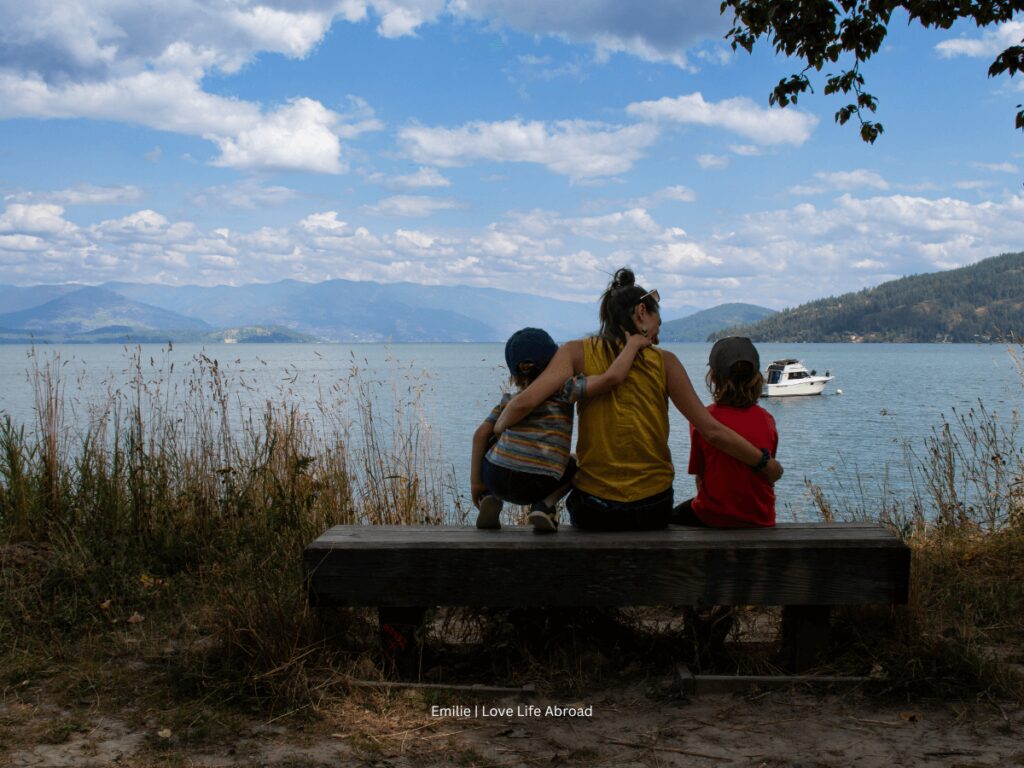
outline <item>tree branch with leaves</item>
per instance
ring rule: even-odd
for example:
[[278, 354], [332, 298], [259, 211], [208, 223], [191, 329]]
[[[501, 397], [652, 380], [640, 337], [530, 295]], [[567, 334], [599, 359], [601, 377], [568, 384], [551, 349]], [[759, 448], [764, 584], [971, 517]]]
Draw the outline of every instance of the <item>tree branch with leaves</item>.
[[[829, 64], [843, 64], [838, 73], [828, 73], [823, 93], [848, 95], [852, 99], [835, 113], [835, 121], [842, 126], [855, 117], [860, 125], [860, 136], [866, 143], [873, 143], [884, 131], [883, 125], [873, 119], [878, 107], [878, 100], [866, 90], [861, 65], [877, 53], [886, 37], [893, 12], [901, 8], [908, 14], [910, 23], [918, 23], [925, 28], [948, 29], [959, 20], [972, 20], [979, 27], [1011, 21], [1014, 13], [1024, 11], [1024, 0], [907, 0], [903, 2], [892, 0], [722, 0], [721, 13], [731, 9], [734, 15], [733, 25], [726, 35], [734, 50], [742, 47], [750, 54], [757, 40], [768, 39], [778, 53], [801, 59], [805, 65], [801, 71], [779, 81], [769, 96], [769, 103], [783, 107], [796, 103], [801, 95], [814, 91], [807, 73], [819, 72]], [[1012, 76], [1024, 69], [1024, 44], [1009, 47], [997, 56], [988, 69], [989, 78], [1004, 74]], [[1024, 108], [1018, 104], [1015, 127], [1024, 130]]]

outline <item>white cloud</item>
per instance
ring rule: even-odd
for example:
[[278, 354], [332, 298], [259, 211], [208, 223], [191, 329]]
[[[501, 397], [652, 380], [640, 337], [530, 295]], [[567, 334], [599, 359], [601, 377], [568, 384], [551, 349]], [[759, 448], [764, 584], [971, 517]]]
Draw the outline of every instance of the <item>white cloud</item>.
[[816, 172], [814, 176], [832, 189], [847, 190], [866, 187], [874, 189], [885, 190], [889, 188], [889, 184], [881, 175], [874, 171], [863, 169], [857, 169], [850, 171], [828, 172]]
[[14, 195], [10, 199], [26, 202], [38, 201], [55, 203], [65, 205], [117, 205], [137, 202], [145, 195], [141, 189], [133, 185], [117, 186], [100, 186], [89, 184], [81, 184], [71, 188], [45, 193], [22, 193]]
[[572, 42], [593, 44], [601, 57], [620, 51], [650, 61], [665, 61], [680, 67], [692, 68], [686, 53], [709, 41], [719, 43], [709, 57], [715, 58], [724, 47], [720, 42], [728, 26], [715, 0], [692, 0], [683, 4], [672, 0], [651, 0], [626, 6], [617, 0], [588, 0], [584, 2], [551, 3], [546, 0], [450, 0], [449, 11], [453, 14], [536, 35], [555, 36]]
[[737, 97], [715, 103], [705, 101], [701, 93], [697, 92], [692, 94], [675, 98], [665, 97], [655, 101], [636, 102], [627, 107], [627, 113], [643, 119], [682, 124], [694, 124], [724, 129], [742, 136], [761, 145], [791, 144], [799, 146], [808, 140], [818, 120], [815, 116], [792, 108], [782, 109], [767, 109], [760, 107], [749, 98]]
[[976, 163], [972, 163], [973, 167], [984, 170], [1001, 173], [1008, 173], [1015, 174], [1019, 173], [1018, 166], [1010, 162], [992, 163], [974, 162]]
[[677, 185], [663, 188], [654, 193], [651, 197], [652, 200], [658, 202], [665, 201], [688, 202], [695, 202], [697, 198], [696, 193], [691, 189], [682, 185]]
[[752, 145], [745, 145], [734, 144], [729, 145], [729, 149], [733, 154], [744, 157], [753, 157], [762, 155], [764, 152], [762, 148]]
[[365, 16], [366, 4], [352, 1], [291, 3], [279, 0], [228, 0], [218, 3], [195, 3], [184, 0], [140, 0], [136, 2], [69, 3], [56, 0], [36, 0], [31, 3], [4, 3], [4, 24], [0, 32], [0, 66], [32, 70], [50, 82], [63, 78], [74, 80], [102, 80], [142, 70], [148, 64], [171, 61], [234, 72], [262, 50], [297, 58], [308, 55], [337, 18], [356, 22]]
[[363, 206], [363, 210], [373, 215], [396, 217], [425, 217], [439, 211], [462, 208], [466, 206], [455, 200], [413, 195], [398, 195], [385, 198], [372, 205]]
[[693, 242], [672, 242], [656, 246], [650, 251], [650, 260], [651, 264], [661, 270], [672, 272], [687, 271], [697, 267], [712, 266], [719, 266], [723, 263], [721, 258], [709, 255], [701, 245]]
[[51, 85], [35, 77], [20, 77], [0, 72], [0, 117], [91, 118], [135, 123], [166, 131], [202, 136], [216, 143], [222, 152], [214, 164], [247, 169], [280, 169], [332, 173], [344, 171], [339, 137], [348, 125], [341, 116], [312, 99], [298, 98], [266, 114], [256, 104], [209, 94], [202, 91], [196, 77], [178, 72], [147, 71], [132, 76], [99, 83], [67, 83]]
[[962, 190], [969, 190], [980, 191], [995, 186], [995, 182], [988, 180], [962, 180], [954, 183], [954, 188]]
[[379, 173], [367, 175], [367, 181], [390, 188], [397, 189], [442, 188], [451, 186], [451, 181], [440, 173], [437, 169], [428, 167], [420, 167], [415, 173], [391, 176]]
[[328, 211], [319, 213], [312, 214], [302, 219], [299, 223], [300, 228], [312, 233], [350, 234], [352, 229], [348, 223], [343, 221], [338, 221], [338, 213], [335, 211]]
[[974, 203], [950, 197], [882, 194], [862, 197], [847, 193], [817, 206], [807, 203], [721, 220], [709, 235], [693, 236], [677, 224], [689, 225], [687, 208], [674, 213], [669, 227], [648, 209], [627, 208], [596, 216], [566, 216], [551, 210], [514, 211], [481, 227], [447, 228], [433, 224], [416, 228], [369, 225], [331, 209], [310, 213], [288, 225], [243, 231], [221, 227], [205, 229], [153, 209], [143, 209], [123, 217], [80, 226], [67, 221], [59, 204], [9, 202], [0, 213], [0, 282], [137, 280], [202, 283], [270, 281], [289, 277], [311, 281], [333, 278], [471, 284], [594, 301], [616, 267], [629, 264], [648, 286], [658, 286], [668, 307], [686, 303], [708, 306], [729, 300], [782, 306], [869, 286], [893, 277], [950, 268], [1018, 249], [1024, 240], [1024, 197]]
[[33, 204], [11, 203], [0, 217], [0, 233], [60, 236], [69, 235], [76, 231], [77, 227], [63, 218], [64, 210], [62, 206], [54, 204]]
[[723, 241], [723, 248], [738, 246], [788, 270], [798, 269], [801, 275], [825, 274], [835, 270], [833, 293], [852, 289], [843, 285], [843, 270], [858, 263], [862, 271], [866, 261], [884, 261], [884, 272], [896, 275], [925, 272], [969, 263], [1016, 249], [1024, 237], [1024, 199], [1015, 196], [1002, 203], [986, 202], [974, 204], [954, 198], [928, 198], [900, 195], [859, 198], [844, 193], [829, 209], [803, 203], [792, 208], [746, 216], [730, 236]]
[[239, 260], [230, 256], [225, 256], [218, 254], [207, 254], [200, 257], [200, 262], [208, 266], [220, 269], [236, 269], [239, 265]]
[[[199, 136], [214, 142], [222, 151], [215, 164], [248, 169], [281, 169], [333, 173], [344, 171], [339, 141], [382, 127], [362, 105], [361, 116], [337, 114], [311, 99], [301, 97], [268, 109], [262, 105], [203, 91], [203, 79], [214, 70], [232, 74], [264, 51], [296, 58], [307, 57], [337, 18], [356, 21], [367, 15], [364, 2], [311, 0], [302, 4], [229, 0], [215, 4], [199, 4], [178, 0], [164, 2], [72, 4], [43, 0], [28, 4], [10, 4], [0, 28], [0, 117], [81, 118], [135, 123], [160, 130]], [[146, 158], [160, 160], [156, 150]]]
[[338, 116], [318, 102], [307, 98], [300, 98], [279, 109], [251, 127], [240, 131], [233, 137], [215, 138], [222, 154], [214, 164], [243, 169], [263, 168], [268, 169], [303, 170], [315, 172], [339, 173], [346, 169], [340, 159], [340, 142], [334, 130]]
[[1009, 46], [1019, 45], [1024, 35], [1024, 23], [1016, 20], [999, 25], [994, 29], [986, 30], [980, 38], [972, 38], [964, 37], [948, 39], [937, 44], [936, 49], [941, 57], [950, 58], [962, 56], [971, 57], [993, 57]]
[[729, 166], [729, 158], [726, 156], [711, 154], [701, 154], [696, 157], [699, 166], [703, 169], [708, 170], [720, 170]]
[[414, 34], [419, 26], [434, 20], [441, 14], [445, 6], [444, 0], [374, 0], [370, 3], [380, 18], [377, 30], [382, 37], [393, 38]]
[[823, 172], [815, 172], [814, 177], [816, 183], [808, 185], [804, 184], [796, 185], [789, 188], [790, 193], [795, 194], [812, 195], [821, 194], [828, 190], [846, 191], [863, 188], [886, 190], [890, 187], [889, 183], [877, 172], [865, 169], [856, 169], [851, 171]]
[[662, 230], [652, 218], [647, 211], [641, 208], [635, 208], [630, 210], [612, 213], [605, 216], [565, 219], [561, 222], [574, 235], [610, 243], [643, 239], [659, 234]]
[[224, 18], [248, 37], [251, 46], [259, 50], [274, 51], [295, 58], [305, 57], [323, 36], [331, 21], [331, 15], [306, 11], [288, 11], [261, 5], [255, 5], [243, 9], [239, 8], [226, 10]]
[[456, 128], [432, 128], [412, 125], [401, 130], [399, 136], [408, 154], [416, 161], [445, 167], [462, 165], [477, 161], [538, 163], [554, 172], [576, 179], [586, 179], [625, 173], [642, 155], [642, 151], [654, 143], [658, 135], [657, 127], [642, 124], [620, 127], [578, 120], [569, 120], [550, 123], [511, 120], [491, 123], [475, 122]]
[[223, 185], [207, 188], [197, 195], [194, 200], [195, 204], [202, 207], [219, 206], [250, 210], [278, 206], [295, 198], [297, 193], [294, 189], [282, 186], [264, 186], [252, 178], [233, 185]]
[[0, 235], [0, 251], [37, 251], [44, 250], [47, 246], [47, 242], [42, 238], [31, 235], [17, 234], [15, 235]]

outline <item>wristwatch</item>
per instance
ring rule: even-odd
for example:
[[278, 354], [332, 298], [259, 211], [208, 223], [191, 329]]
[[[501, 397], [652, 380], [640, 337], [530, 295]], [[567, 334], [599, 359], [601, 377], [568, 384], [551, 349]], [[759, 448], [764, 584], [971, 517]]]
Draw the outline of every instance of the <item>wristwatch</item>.
[[760, 472], [772, 458], [769, 450], [765, 448], [762, 452], [761, 458], [759, 462], [751, 467], [753, 472]]

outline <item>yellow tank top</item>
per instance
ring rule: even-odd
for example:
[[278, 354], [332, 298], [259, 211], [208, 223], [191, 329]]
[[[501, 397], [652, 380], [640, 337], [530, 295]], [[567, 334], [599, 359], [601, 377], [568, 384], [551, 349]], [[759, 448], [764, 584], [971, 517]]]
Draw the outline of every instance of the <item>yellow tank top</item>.
[[[574, 485], [584, 492], [607, 500], [627, 502], [640, 500], [664, 491], [673, 485], [674, 471], [669, 448], [668, 399], [663, 355], [659, 349], [647, 348], [641, 352], [623, 383], [603, 395], [578, 403], [579, 431], [577, 446], [578, 471], [574, 478]], [[599, 339], [592, 337], [584, 340], [584, 375], [602, 374], [616, 357], [608, 353]]]

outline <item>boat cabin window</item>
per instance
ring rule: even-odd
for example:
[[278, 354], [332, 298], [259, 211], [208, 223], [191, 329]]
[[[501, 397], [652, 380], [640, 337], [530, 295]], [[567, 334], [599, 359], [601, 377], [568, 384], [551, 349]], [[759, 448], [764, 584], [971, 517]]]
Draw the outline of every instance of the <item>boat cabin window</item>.
[[776, 384], [780, 381], [781, 371], [777, 370], [773, 370], [769, 372], [768, 384]]

